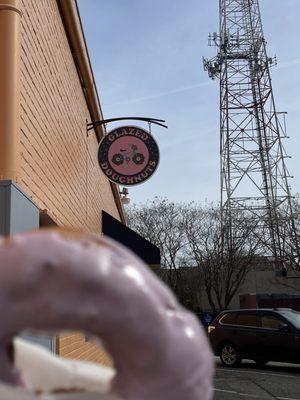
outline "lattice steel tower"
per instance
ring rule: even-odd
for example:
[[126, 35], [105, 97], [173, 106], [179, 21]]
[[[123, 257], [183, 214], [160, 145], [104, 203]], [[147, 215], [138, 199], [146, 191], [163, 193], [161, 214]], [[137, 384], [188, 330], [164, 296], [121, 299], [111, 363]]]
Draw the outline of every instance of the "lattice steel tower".
[[212, 79], [220, 78], [220, 120], [221, 198], [222, 223], [224, 228], [226, 245], [231, 246], [238, 239], [236, 226], [239, 222], [239, 217], [247, 217], [254, 221], [254, 234], [258, 235], [265, 250], [265, 255], [273, 256], [278, 266], [282, 266], [293, 258], [298, 264], [299, 256], [299, 248], [292, 206], [292, 200], [288, 180], [290, 176], [285, 163], [287, 156], [281, 140], [286, 137], [284, 113], [277, 113], [275, 105], [269, 69], [276, 63], [276, 59], [268, 57], [266, 48], [258, 0], [219, 0], [220, 22], [219, 32], [208, 36], [210, 44], [218, 48], [217, 56], [210, 60], [204, 60], [204, 67]]

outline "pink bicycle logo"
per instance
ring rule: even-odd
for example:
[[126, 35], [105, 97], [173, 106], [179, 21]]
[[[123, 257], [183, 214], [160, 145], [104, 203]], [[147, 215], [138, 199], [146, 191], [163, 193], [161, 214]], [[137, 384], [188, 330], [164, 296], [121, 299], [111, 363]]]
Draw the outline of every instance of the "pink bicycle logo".
[[116, 165], [121, 165], [125, 162], [128, 164], [131, 160], [135, 165], [140, 165], [144, 163], [145, 158], [143, 154], [138, 152], [138, 148], [136, 145], [132, 144], [130, 146], [130, 151], [127, 151], [121, 148], [119, 153], [115, 153], [112, 157], [112, 163]]

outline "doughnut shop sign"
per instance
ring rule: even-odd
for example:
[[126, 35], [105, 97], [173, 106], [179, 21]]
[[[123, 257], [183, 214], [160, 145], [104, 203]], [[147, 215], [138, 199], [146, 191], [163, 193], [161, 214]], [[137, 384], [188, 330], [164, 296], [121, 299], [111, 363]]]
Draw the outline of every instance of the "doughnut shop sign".
[[156, 170], [159, 162], [159, 149], [157, 143], [149, 132], [144, 129], [134, 126], [122, 126], [111, 131], [104, 137], [99, 146], [98, 153], [98, 161], [101, 169], [107, 178], [113, 182], [121, 185], [130, 186], [136, 185], [142, 183], [151, 177]]

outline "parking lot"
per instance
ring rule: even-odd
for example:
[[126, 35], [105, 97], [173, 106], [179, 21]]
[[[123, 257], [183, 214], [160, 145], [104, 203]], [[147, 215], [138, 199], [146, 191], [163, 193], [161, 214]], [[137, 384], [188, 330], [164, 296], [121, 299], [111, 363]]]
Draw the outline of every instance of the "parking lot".
[[287, 400], [300, 400], [300, 365], [276, 363], [270, 363], [262, 368], [258, 368], [253, 362], [244, 360], [239, 368], [224, 368], [220, 363], [218, 358], [216, 358], [216, 374], [214, 382], [214, 400], [236, 400], [248, 398], [266, 400], [270, 399]]

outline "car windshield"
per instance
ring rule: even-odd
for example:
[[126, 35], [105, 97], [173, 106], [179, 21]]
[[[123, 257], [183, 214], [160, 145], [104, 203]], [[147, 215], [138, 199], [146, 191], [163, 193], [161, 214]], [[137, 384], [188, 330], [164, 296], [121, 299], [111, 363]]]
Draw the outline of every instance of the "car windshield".
[[282, 314], [286, 319], [290, 322], [298, 329], [300, 329], [300, 313], [295, 311], [283, 311]]

